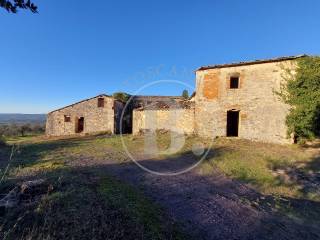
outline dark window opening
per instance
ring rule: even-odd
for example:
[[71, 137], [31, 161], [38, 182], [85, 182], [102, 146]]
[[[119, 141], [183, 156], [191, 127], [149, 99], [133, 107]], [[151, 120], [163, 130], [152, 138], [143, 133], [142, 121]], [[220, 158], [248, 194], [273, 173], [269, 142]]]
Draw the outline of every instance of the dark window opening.
[[64, 122], [71, 122], [71, 117], [67, 115], [64, 115]]
[[99, 107], [103, 108], [104, 106], [104, 98], [98, 98], [98, 107], [101, 108]]
[[80, 133], [84, 131], [84, 117], [81, 117], [77, 119], [76, 126], [76, 133]]
[[239, 77], [231, 77], [230, 80], [230, 88], [233, 89], [239, 88]]
[[239, 123], [239, 111], [232, 110], [227, 112], [227, 136], [230, 137], [238, 137]]

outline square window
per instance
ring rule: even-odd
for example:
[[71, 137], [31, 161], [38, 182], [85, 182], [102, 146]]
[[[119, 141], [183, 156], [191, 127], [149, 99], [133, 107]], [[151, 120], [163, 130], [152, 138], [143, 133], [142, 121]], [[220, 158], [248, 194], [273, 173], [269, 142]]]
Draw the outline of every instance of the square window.
[[64, 115], [64, 122], [71, 122], [71, 117], [67, 115]]
[[230, 89], [235, 89], [239, 88], [239, 77], [231, 77], [230, 80]]
[[99, 108], [103, 108], [104, 106], [104, 98], [98, 98], [98, 106]]

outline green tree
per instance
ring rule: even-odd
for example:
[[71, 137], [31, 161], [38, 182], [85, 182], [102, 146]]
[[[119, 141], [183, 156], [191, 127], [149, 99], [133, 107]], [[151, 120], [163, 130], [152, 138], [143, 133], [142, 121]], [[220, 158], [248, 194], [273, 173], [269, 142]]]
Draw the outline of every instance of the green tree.
[[4, 135], [7, 136], [15, 136], [19, 135], [19, 126], [17, 124], [13, 123], [9, 125], [8, 124], [5, 128], [5, 131]]
[[122, 102], [127, 102], [131, 96], [130, 94], [123, 92], [115, 92], [113, 95], [113, 97], [117, 100], [124, 101]]
[[320, 136], [320, 57], [304, 57], [297, 60], [297, 67], [294, 73], [287, 69], [284, 76], [285, 82], [282, 86], [279, 94], [285, 102], [291, 106], [290, 113], [288, 114], [286, 122], [288, 127], [288, 134], [294, 133], [298, 140], [305, 139], [310, 139]]
[[31, 126], [31, 132], [35, 134], [40, 134], [45, 132], [45, 125], [41, 124], [35, 124]]
[[14, 13], [16, 13], [18, 9], [24, 9], [29, 10], [34, 13], [37, 13], [37, 6], [29, 0], [0, 0], [0, 7], [5, 9], [9, 12]]
[[19, 128], [19, 131], [21, 135], [21, 136], [25, 136], [26, 133], [30, 133], [32, 130], [30, 124], [25, 124], [23, 126], [22, 124]]
[[182, 95], [183, 98], [188, 99], [189, 97], [189, 95], [188, 90], [184, 89], [186, 90], [183, 90]]

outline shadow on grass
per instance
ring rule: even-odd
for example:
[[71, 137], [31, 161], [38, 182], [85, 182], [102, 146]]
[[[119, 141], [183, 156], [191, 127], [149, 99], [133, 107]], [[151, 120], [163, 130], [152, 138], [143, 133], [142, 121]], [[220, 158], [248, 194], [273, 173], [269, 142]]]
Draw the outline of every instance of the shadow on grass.
[[[286, 198], [277, 199], [271, 196], [265, 196], [237, 182], [229, 179], [217, 172], [207, 176], [199, 175], [195, 170], [176, 176], [157, 176], [142, 170], [132, 162], [97, 161], [87, 162], [83, 165], [80, 159], [66, 169], [53, 169], [46, 172], [29, 176], [27, 180], [42, 178], [46, 178], [53, 184], [55, 191], [38, 204], [17, 210], [18, 212], [0, 219], [9, 232], [19, 218], [19, 228], [12, 231], [16, 237], [21, 239], [27, 233], [34, 237], [56, 239], [67, 236], [71, 238], [86, 239], [94, 237], [98, 239], [112, 238], [117, 239], [147, 239], [173, 239], [179, 239], [181, 235], [176, 233], [175, 224], [169, 219], [173, 218], [183, 222], [183, 229], [197, 239], [319, 239], [320, 235], [320, 230], [314, 223], [310, 224], [305, 219], [313, 218], [316, 223], [320, 222], [317, 217], [320, 207], [319, 202], [300, 199]], [[62, 141], [27, 145], [18, 158], [26, 165], [31, 165], [41, 160], [44, 153], [80, 145], [83, 139], [68, 140]], [[190, 150], [178, 155], [161, 160], [151, 159], [142, 159], [138, 162], [154, 171], [167, 172], [174, 172], [185, 168], [198, 161]], [[282, 214], [273, 212], [277, 205], [281, 205], [283, 213], [298, 209], [311, 214], [308, 218], [304, 215], [296, 221]], [[207, 158], [213, 160], [220, 157], [231, 149], [218, 147], [210, 151]], [[152, 211], [153, 205], [149, 205], [149, 200], [154, 201], [165, 209], [171, 215], [167, 216], [158, 213], [157, 207]], [[250, 181], [247, 176], [243, 176], [244, 180]], [[20, 178], [15, 181], [22, 181], [27, 179]], [[40, 208], [40, 214], [34, 211]]]
[[299, 162], [289, 163], [285, 161], [271, 161], [269, 165], [270, 169], [278, 173], [277, 179], [281, 184], [291, 186], [297, 186], [302, 197], [303, 198], [312, 199], [314, 196], [320, 200], [320, 157], [317, 156], [306, 162]]
[[5, 166], [6, 166], [7, 163], [10, 157], [11, 149], [11, 147], [6, 145], [2, 145], [4, 146], [0, 146], [0, 169], [1, 169]]
[[[39, 196], [32, 196], [39, 201], [20, 203], [14, 208], [8, 209], [4, 215], [0, 215], [0, 239], [104, 239], [189, 239], [188, 235], [182, 233], [176, 222], [166, 216], [160, 207], [154, 204], [137, 189], [113, 178], [106, 174], [101, 175], [97, 174], [97, 170], [89, 167], [58, 169], [48, 171], [45, 177], [43, 174], [30, 176], [26, 179], [16, 179], [20, 182], [28, 180], [44, 179], [51, 184], [53, 190], [49, 193]], [[9, 188], [1, 188], [2, 192], [7, 189]]]

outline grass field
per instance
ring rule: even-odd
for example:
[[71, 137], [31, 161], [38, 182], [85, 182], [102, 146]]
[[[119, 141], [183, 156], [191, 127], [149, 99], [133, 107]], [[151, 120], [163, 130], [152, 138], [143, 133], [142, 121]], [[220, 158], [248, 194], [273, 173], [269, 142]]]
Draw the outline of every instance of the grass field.
[[[162, 209], [143, 195], [140, 190], [98, 171], [89, 168], [77, 169], [70, 163], [74, 160], [88, 156], [96, 159], [108, 157], [109, 153], [104, 150], [105, 146], [113, 146], [115, 151], [113, 156], [120, 162], [122, 158], [122, 153], [117, 148], [118, 139], [114, 138], [105, 139], [97, 138], [53, 140], [48, 141], [40, 137], [24, 137], [26, 138], [9, 139], [10, 146], [0, 149], [1, 164], [1, 176], [6, 175], [1, 182], [0, 189], [1, 194], [7, 193], [23, 180], [34, 179], [44, 179], [52, 191], [43, 193], [36, 192], [29, 198], [40, 197], [37, 201], [33, 199], [26, 199], [27, 203], [22, 204], [0, 216], [0, 239], [87, 239], [184, 239], [188, 237], [180, 231], [176, 223], [167, 218]], [[17, 144], [14, 150], [15, 154], [10, 165], [9, 171], [5, 173], [7, 164], [4, 160], [9, 159], [13, 143]]]
[[[87, 239], [93, 236], [97, 239], [186, 239], [187, 235], [181, 232], [178, 222], [172, 221], [160, 207], [143, 194], [140, 190], [117, 179], [94, 167], [108, 161], [121, 164], [132, 162], [125, 153], [119, 136], [90, 136], [81, 138], [53, 139], [47, 139], [41, 136], [24, 138], [8, 139], [9, 146], [0, 147], [1, 171], [2, 178], [0, 188], [0, 194], [6, 194], [20, 182], [30, 179], [44, 179], [51, 190], [37, 195], [36, 200], [31, 196], [28, 202], [0, 215], [0, 239], [59, 239], [63, 236], [76, 239]], [[267, 208], [285, 215], [303, 224], [320, 225], [320, 192], [319, 181], [320, 165], [318, 148], [257, 143], [238, 139], [218, 139], [213, 142], [195, 137], [188, 137], [185, 146], [173, 156], [183, 158], [190, 154], [195, 143], [202, 142], [205, 147], [210, 147], [208, 157], [196, 170], [201, 176], [209, 175], [218, 170], [231, 178], [249, 185], [263, 196], [258, 200], [244, 197], [243, 201], [261, 208]], [[143, 136], [133, 137], [129, 135], [124, 137], [124, 141], [131, 152], [139, 154], [142, 150], [144, 140]], [[164, 149], [170, 144], [170, 137], [166, 135], [159, 135], [158, 144], [160, 149]], [[13, 159], [8, 163], [13, 145], [15, 146]], [[162, 155], [161, 160], [170, 156]]]
[[320, 167], [319, 152], [315, 151], [296, 145], [281, 145], [256, 143], [244, 140], [220, 139], [214, 143], [213, 152], [214, 153], [214, 148], [220, 148], [215, 157], [210, 159], [203, 165], [204, 169], [207, 168], [217, 167], [229, 176], [249, 184], [262, 193], [289, 197], [304, 198], [312, 200], [320, 200], [316, 190], [311, 188], [307, 189], [299, 180], [305, 180], [308, 185], [308, 179], [320, 172]]
[[283, 145], [256, 143], [244, 140], [236, 139], [220, 139], [214, 143], [213, 154], [215, 149], [221, 149], [203, 164], [201, 169], [204, 174], [210, 174], [211, 170], [216, 168], [220, 170], [230, 177], [247, 184], [263, 195], [262, 199], [242, 199], [252, 204], [262, 208], [267, 207], [273, 211], [277, 211], [297, 221], [307, 225], [319, 226], [320, 222], [320, 152], [319, 146], [311, 147], [305, 147], [297, 145]]

